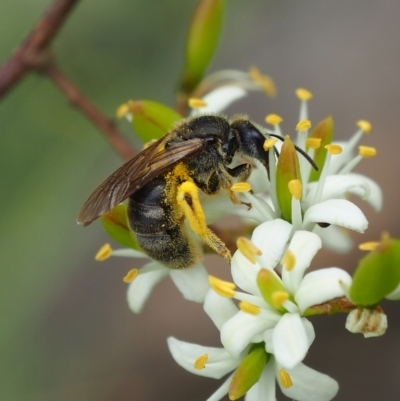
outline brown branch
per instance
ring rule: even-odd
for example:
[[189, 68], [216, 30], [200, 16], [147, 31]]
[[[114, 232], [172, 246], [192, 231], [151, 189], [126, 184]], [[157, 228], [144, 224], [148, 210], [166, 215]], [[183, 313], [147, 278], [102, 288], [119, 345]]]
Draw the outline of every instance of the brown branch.
[[103, 133], [113, 148], [125, 159], [131, 158], [135, 153], [131, 146], [116, 128], [112, 121], [106, 118], [103, 113], [99, 110], [76, 88], [56, 66], [52, 58], [50, 47], [52, 41], [60, 29], [63, 23], [78, 0], [55, 0], [39, 20], [20, 46], [0, 68], [0, 98], [10, 90], [28, 73], [33, 71], [41, 73], [45, 75], [54, 83], [73, 105], [80, 109], [85, 116]]

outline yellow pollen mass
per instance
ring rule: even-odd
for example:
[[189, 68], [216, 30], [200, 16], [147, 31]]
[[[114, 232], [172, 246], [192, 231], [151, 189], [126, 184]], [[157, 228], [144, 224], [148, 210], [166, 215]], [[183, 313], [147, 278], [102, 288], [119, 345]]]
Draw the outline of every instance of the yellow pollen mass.
[[233, 184], [230, 189], [231, 191], [236, 192], [247, 192], [251, 191], [251, 186], [249, 183], [245, 182], [240, 182]]
[[236, 287], [234, 283], [226, 281], [221, 280], [214, 276], [209, 275], [208, 280], [211, 288], [220, 295], [224, 297], [231, 298], [233, 298], [235, 294], [235, 291], [234, 291]]
[[277, 309], [281, 308], [284, 302], [288, 299], [289, 299], [289, 294], [285, 291], [276, 291], [272, 293], [271, 299], [273, 306]]
[[95, 256], [95, 260], [98, 261], [103, 261], [109, 258], [112, 254], [112, 249], [109, 243], [105, 243], [100, 249]]
[[120, 105], [115, 112], [115, 116], [118, 118], [122, 118], [126, 116], [130, 111], [129, 105], [126, 103], [124, 103]]
[[207, 362], [209, 358], [208, 354], [204, 354], [199, 357], [198, 357], [194, 363], [194, 367], [196, 370], [200, 370], [204, 369]]
[[283, 120], [279, 115], [275, 114], [270, 114], [266, 116], [265, 121], [269, 124], [273, 125], [277, 125], [281, 123]]
[[207, 104], [203, 99], [197, 98], [189, 98], [188, 103], [189, 107], [192, 108], [199, 108], [206, 107], [207, 105]]
[[359, 155], [365, 158], [369, 158], [374, 157], [377, 153], [376, 148], [372, 147], [364, 146], [360, 145], [362, 146], [359, 146]]
[[255, 264], [256, 260], [255, 256], [257, 255], [258, 256], [262, 255], [262, 254], [261, 250], [256, 247], [250, 240], [244, 237], [239, 237], [236, 243], [238, 248], [243, 255], [244, 256], [253, 264]]
[[325, 149], [327, 149], [328, 153], [332, 155], [336, 155], [341, 154], [343, 149], [342, 148], [340, 145], [334, 144], [329, 144], [325, 146]]
[[369, 121], [365, 120], [359, 120], [356, 125], [357, 125], [357, 127], [361, 129], [364, 133], [368, 134], [371, 131], [372, 127], [371, 123]]
[[288, 186], [290, 193], [296, 198], [294, 199], [300, 200], [302, 195], [302, 183], [297, 179], [289, 181]]
[[254, 67], [250, 67], [249, 71], [249, 75], [250, 77], [254, 82], [255, 83], [261, 87], [268, 96], [273, 97], [276, 95], [276, 87], [274, 82], [271, 77], [262, 74], [259, 69], [253, 66]]
[[130, 270], [123, 279], [123, 282], [126, 283], [130, 283], [138, 276], [139, 272], [140, 271], [136, 268], [134, 268]]
[[298, 88], [295, 93], [298, 98], [303, 101], [307, 101], [311, 99], [313, 96], [311, 92], [303, 88]]
[[266, 139], [263, 145], [263, 149], [266, 151], [267, 151], [271, 148], [277, 143], [278, 139], [276, 138], [270, 138]]
[[282, 368], [279, 371], [279, 380], [281, 384], [284, 388], [290, 388], [293, 384], [293, 383], [289, 374], [289, 373]]
[[306, 147], [314, 149], [318, 149], [321, 145], [321, 138], [309, 138], [307, 139], [306, 140]]
[[285, 266], [285, 268], [287, 271], [291, 271], [294, 267], [296, 263], [296, 258], [292, 251], [291, 251], [288, 249], [285, 253], [281, 260], [281, 264]]
[[254, 315], [258, 315], [260, 312], [260, 308], [257, 306], [245, 301], [241, 301], [239, 304], [239, 309], [247, 313]]
[[370, 242], [366, 242], [359, 244], [359, 249], [365, 251], [372, 251], [376, 249], [380, 243], [377, 241], [368, 241]]
[[311, 121], [309, 120], [300, 120], [296, 126], [296, 130], [301, 131], [305, 131], [311, 128]]

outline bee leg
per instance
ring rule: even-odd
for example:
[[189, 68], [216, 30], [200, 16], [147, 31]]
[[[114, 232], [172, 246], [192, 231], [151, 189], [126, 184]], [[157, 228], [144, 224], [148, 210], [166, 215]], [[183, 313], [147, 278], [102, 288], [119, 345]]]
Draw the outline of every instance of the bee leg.
[[237, 166], [233, 168], [230, 168], [226, 167], [227, 172], [233, 177], [236, 177], [240, 179], [238, 180], [244, 181], [248, 178], [251, 172], [251, 170], [253, 166], [249, 163], [245, 163]]
[[178, 186], [177, 201], [179, 206], [188, 222], [190, 227], [194, 233], [198, 235], [206, 244], [230, 263], [231, 259], [230, 251], [226, 248], [225, 244], [207, 227], [204, 212], [199, 199], [197, 186], [192, 182], [187, 181]]

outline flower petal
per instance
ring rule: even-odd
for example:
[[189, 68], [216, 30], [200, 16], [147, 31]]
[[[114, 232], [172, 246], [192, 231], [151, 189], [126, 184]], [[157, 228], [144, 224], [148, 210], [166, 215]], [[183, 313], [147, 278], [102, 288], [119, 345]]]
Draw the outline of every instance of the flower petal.
[[300, 401], [328, 401], [334, 398], [339, 389], [338, 383], [330, 377], [314, 370], [301, 363], [292, 369], [286, 371], [289, 374], [293, 384], [290, 388], [285, 388], [279, 384], [282, 391], [288, 398]]
[[205, 268], [202, 264], [197, 265], [197, 266], [186, 269], [169, 269], [170, 276], [172, 280], [182, 294], [185, 299], [196, 302], [202, 303], [209, 289], [208, 278], [208, 274]]
[[[219, 379], [234, 369], [238, 366], [238, 360], [229, 355], [229, 354], [224, 348], [208, 347], [203, 346], [178, 340], [173, 337], [169, 337], [167, 340], [168, 347], [176, 363], [191, 373], [201, 376]], [[203, 369], [196, 369], [194, 366], [196, 360], [204, 354], [208, 354], [208, 359]]]
[[274, 368], [275, 364], [273, 361], [269, 361], [265, 367], [260, 377], [258, 382], [248, 391], [245, 397], [245, 401], [276, 401], [276, 391], [275, 370]]
[[253, 341], [253, 339], [264, 331], [274, 326], [279, 318], [277, 313], [270, 311], [261, 311], [261, 313], [257, 315], [252, 315], [242, 311], [240, 311], [224, 325], [221, 330], [221, 341], [225, 349], [234, 357], [239, 357], [240, 353]]
[[312, 206], [307, 210], [304, 216], [303, 227], [306, 229], [311, 228], [313, 224], [320, 223], [325, 223], [337, 225], [363, 233], [368, 226], [368, 222], [365, 216], [359, 208], [351, 202], [343, 199], [331, 199]]
[[299, 307], [301, 312], [311, 306], [320, 304], [338, 297], [344, 296], [345, 292], [344, 288], [348, 288], [351, 286], [352, 280], [351, 276], [345, 271], [339, 268], [333, 267], [318, 270], [307, 274], [304, 278], [295, 296], [295, 300]]
[[222, 399], [228, 392], [231, 380], [232, 380], [233, 374], [229, 376], [223, 383], [206, 401], [218, 401]]
[[315, 226], [313, 232], [317, 234], [321, 239], [324, 247], [338, 253], [342, 253], [342, 254], [350, 252], [353, 248], [353, 241], [346, 230], [342, 227], [334, 226], [325, 227]]
[[204, 305], [204, 309], [207, 314], [211, 319], [218, 329], [221, 330], [222, 326], [231, 318], [238, 312], [238, 310], [232, 299], [223, 297], [217, 294], [214, 290], [210, 289], [207, 293], [205, 298]]
[[262, 296], [260, 292], [257, 285], [256, 280], [257, 275], [260, 269], [258, 263], [252, 264], [240, 251], [236, 251], [232, 257], [231, 266], [231, 271], [232, 277], [236, 285], [240, 287], [243, 290], [254, 295]]
[[277, 220], [268, 221], [258, 226], [254, 231], [251, 240], [262, 252], [262, 254], [259, 258], [260, 262], [262, 262], [264, 268], [274, 269], [275, 267], [281, 259], [292, 230], [292, 225], [284, 220], [276, 219]]
[[151, 262], [146, 265], [140, 269], [139, 275], [135, 278], [133, 282], [129, 284], [127, 295], [127, 301], [130, 309], [135, 313], [140, 313], [152, 290], [163, 278], [169, 274], [169, 269], [157, 262]]
[[272, 336], [273, 352], [277, 362], [286, 369], [291, 369], [303, 360], [307, 352], [312, 341], [310, 337], [314, 331], [311, 324], [306, 318], [301, 318], [299, 314], [295, 313], [288, 313], [283, 315], [274, 329]]
[[296, 231], [291, 241], [288, 249], [292, 252], [295, 257], [295, 266], [290, 271], [283, 267], [282, 274], [282, 279], [288, 291], [292, 294], [296, 292], [304, 275], [304, 271], [308, 268], [317, 251], [321, 248], [322, 244], [321, 240], [317, 234], [306, 231]]

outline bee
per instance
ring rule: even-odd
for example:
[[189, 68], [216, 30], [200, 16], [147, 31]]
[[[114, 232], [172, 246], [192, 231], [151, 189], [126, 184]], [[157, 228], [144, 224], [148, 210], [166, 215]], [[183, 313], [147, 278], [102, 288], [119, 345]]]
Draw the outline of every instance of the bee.
[[[191, 231], [199, 236], [205, 243], [230, 262], [231, 256], [224, 243], [207, 227], [199, 199], [199, 190], [209, 195], [217, 194], [221, 191], [226, 192], [233, 203], [240, 204], [240, 198], [230, 189], [235, 179], [245, 181], [249, 176], [254, 165], [251, 160], [256, 159], [268, 170], [268, 153], [263, 147], [266, 138], [258, 127], [245, 117], [234, 118], [231, 122], [222, 117], [213, 115], [204, 115], [185, 119], [163, 137], [150, 145], [124, 164], [97, 187], [84, 204], [78, 218], [78, 223], [87, 226], [100, 216], [128, 198], [127, 217], [129, 227], [142, 250], [151, 258], [173, 269], [183, 269], [196, 265], [201, 260], [201, 253]], [[242, 161], [234, 167], [229, 167], [236, 156]], [[187, 219], [191, 230], [183, 223]]]

